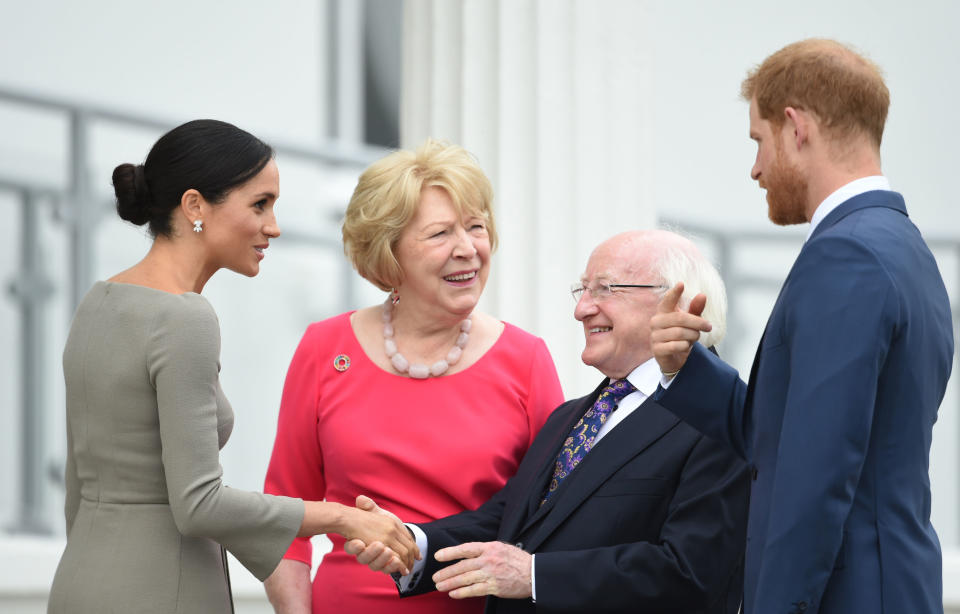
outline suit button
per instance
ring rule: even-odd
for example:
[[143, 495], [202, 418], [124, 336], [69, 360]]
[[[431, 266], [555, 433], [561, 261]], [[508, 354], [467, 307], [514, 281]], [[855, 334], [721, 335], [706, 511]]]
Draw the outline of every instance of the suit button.
[[524, 547], [524, 543], [522, 542], [517, 542], [515, 545], [517, 548], [522, 550]]
[[752, 480], [755, 481], [757, 480], [758, 476], [758, 470], [755, 468], [753, 468], [752, 471]]
[[801, 613], [806, 611], [807, 609], [807, 604], [803, 601], [796, 603], [797, 608], [797, 612]]

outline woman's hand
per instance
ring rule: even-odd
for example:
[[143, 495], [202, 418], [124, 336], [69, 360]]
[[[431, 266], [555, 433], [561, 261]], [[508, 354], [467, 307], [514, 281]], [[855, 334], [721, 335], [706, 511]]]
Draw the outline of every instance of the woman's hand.
[[398, 571], [404, 575], [408, 574], [415, 560], [419, 560], [421, 556], [411, 533], [395, 515], [378, 507], [369, 497], [359, 495], [357, 499], [355, 508], [344, 508], [342, 530], [337, 531], [349, 541], [344, 550], [351, 554], [357, 554], [365, 545], [368, 556], [376, 552], [376, 556], [372, 556], [380, 570], [385, 572]]

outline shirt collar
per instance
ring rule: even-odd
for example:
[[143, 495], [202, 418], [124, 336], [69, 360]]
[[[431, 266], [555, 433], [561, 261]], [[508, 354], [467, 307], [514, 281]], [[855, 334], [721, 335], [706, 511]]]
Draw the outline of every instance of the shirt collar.
[[640, 392], [646, 397], [650, 396], [656, 391], [660, 381], [660, 368], [654, 357], [638, 366], [625, 378]]
[[860, 178], [846, 184], [832, 193], [817, 207], [810, 221], [810, 227], [806, 239], [809, 239], [819, 224], [831, 211], [844, 202], [860, 194], [870, 191], [891, 189], [888, 179], [881, 175]]

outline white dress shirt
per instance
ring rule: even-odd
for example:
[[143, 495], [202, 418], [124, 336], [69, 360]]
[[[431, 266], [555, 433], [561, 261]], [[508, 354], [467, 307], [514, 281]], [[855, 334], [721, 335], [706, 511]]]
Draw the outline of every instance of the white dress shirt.
[[[632, 413], [655, 392], [660, 381], [661, 373], [658, 365], [655, 359], [651, 358], [635, 368], [626, 378], [637, 390], [622, 398], [615, 411], [609, 414], [607, 419], [598, 431], [593, 444], [593, 448], [605, 436]], [[398, 579], [397, 583], [401, 592], [405, 592], [417, 584], [425, 563], [425, 558], [415, 562], [411, 573]], [[424, 532], [415, 524], [405, 525], [413, 532], [419, 549], [423, 553], [428, 552], [428, 541]], [[535, 555], [531, 555], [531, 592], [533, 601], [536, 602]]]

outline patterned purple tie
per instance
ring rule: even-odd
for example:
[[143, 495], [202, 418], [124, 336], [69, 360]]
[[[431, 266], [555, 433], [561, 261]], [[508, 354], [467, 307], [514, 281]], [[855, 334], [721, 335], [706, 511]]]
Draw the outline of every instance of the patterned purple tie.
[[628, 380], [616, 380], [605, 387], [594, 404], [575, 425], [564, 442], [556, 461], [554, 473], [541, 503], [542, 506], [557, 489], [561, 483], [583, 459], [593, 446], [597, 434], [611, 412], [616, 409], [621, 399], [637, 390]]

